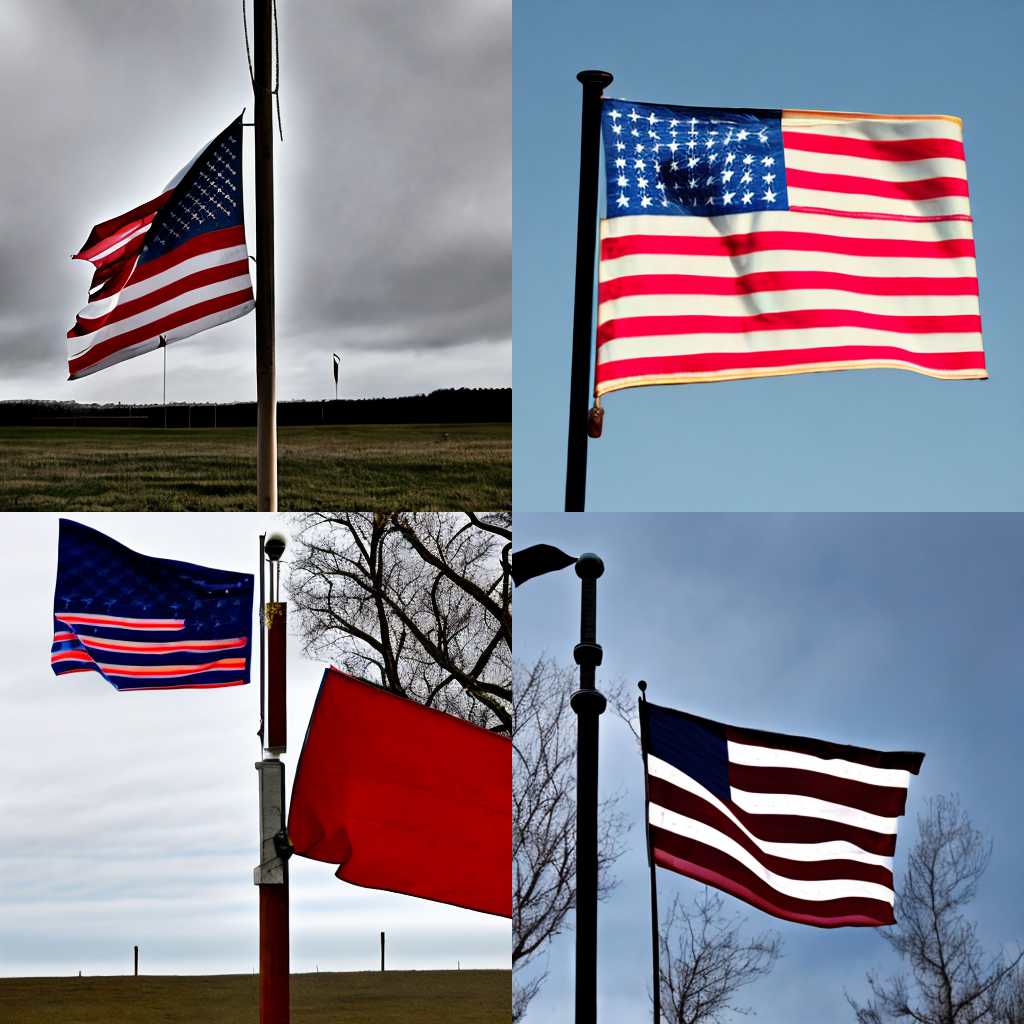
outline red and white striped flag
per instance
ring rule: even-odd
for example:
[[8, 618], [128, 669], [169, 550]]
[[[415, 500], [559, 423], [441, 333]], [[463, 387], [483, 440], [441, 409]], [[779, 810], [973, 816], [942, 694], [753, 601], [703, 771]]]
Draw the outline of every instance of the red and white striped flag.
[[910, 776], [919, 774], [923, 753], [887, 752], [726, 725], [641, 701], [641, 729], [647, 781], [647, 821], [651, 854], [656, 864], [721, 889], [779, 918], [820, 927], [879, 926], [894, 923], [893, 861], [899, 817], [904, 814]]
[[830, 370], [894, 367], [946, 379], [985, 379], [973, 235], [960, 119], [943, 115], [901, 116], [789, 110], [742, 110], [666, 106], [607, 99], [603, 108], [608, 212], [601, 231], [595, 394], [641, 385], [703, 382]]
[[245, 241], [242, 190], [241, 116], [211, 141], [153, 200], [95, 227], [83, 247], [73, 258], [88, 261], [96, 267], [88, 301], [68, 333], [69, 379], [75, 379], [244, 315], [255, 307]]

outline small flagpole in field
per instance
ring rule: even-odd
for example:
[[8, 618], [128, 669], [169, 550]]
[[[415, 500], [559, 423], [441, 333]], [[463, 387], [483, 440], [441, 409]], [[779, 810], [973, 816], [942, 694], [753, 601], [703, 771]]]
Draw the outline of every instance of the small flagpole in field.
[[256, 330], [257, 418], [257, 510], [276, 512], [278, 506], [277, 473], [275, 327], [274, 260], [273, 95], [275, 90], [272, 85], [274, 0], [256, 0], [254, 14], [254, 83], [255, 185], [257, 259]]
[[335, 399], [338, 400], [339, 367], [340, 363], [340, 357], [337, 353], [333, 353], [333, 372], [335, 388]]
[[167, 358], [166, 353], [167, 349], [166, 336], [160, 335], [160, 346], [163, 350], [163, 405], [164, 421], [163, 425], [165, 430], [167, 427], [167, 402], [166, 393], [167, 371]]
[[594, 276], [600, 149], [601, 101], [603, 90], [614, 80], [611, 73], [599, 70], [583, 70], [576, 76], [582, 87], [581, 142], [575, 288], [566, 475], [565, 512], [583, 512], [585, 507], [588, 439], [587, 428], [590, 386]]
[[[658, 928], [659, 919], [657, 898], [656, 867], [651, 846], [649, 824], [645, 821], [645, 830], [650, 877], [652, 950], [653, 998], [653, 1024], [661, 1024], [660, 993], [660, 940]], [[646, 801], [650, 802], [646, 752], [647, 746], [645, 705], [647, 684], [643, 679], [637, 684], [640, 691], [639, 704], [639, 713], [641, 733], [641, 745], [643, 753]]]

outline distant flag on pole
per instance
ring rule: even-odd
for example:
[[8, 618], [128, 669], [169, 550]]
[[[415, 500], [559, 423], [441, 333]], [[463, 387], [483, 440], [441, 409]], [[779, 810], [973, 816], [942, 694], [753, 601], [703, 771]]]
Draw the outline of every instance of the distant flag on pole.
[[244, 315], [255, 308], [244, 231], [242, 173], [242, 124], [240, 116], [218, 135], [149, 202], [96, 226], [75, 258], [93, 263], [95, 270], [87, 304], [68, 333], [69, 379], [76, 379], [161, 346], [161, 335], [169, 344]]
[[511, 823], [512, 779], [511, 740], [330, 668], [324, 674], [298, 763], [288, 819], [288, 837], [296, 854], [338, 865], [337, 878], [362, 886], [393, 891], [507, 917], [511, 917]]
[[334, 383], [335, 383], [337, 389], [339, 378], [339, 372], [340, 358], [337, 353], [332, 354]]
[[731, 726], [641, 701], [641, 733], [647, 783], [646, 805], [650, 848], [655, 864], [723, 890], [779, 918], [822, 927], [880, 926], [894, 923], [893, 866], [898, 820], [904, 814], [910, 776], [919, 774], [923, 753], [884, 752], [812, 739]]
[[595, 395], [640, 385], [704, 382], [832, 370], [893, 367], [945, 379], [985, 379], [972, 222], [960, 118], [943, 115], [882, 115], [793, 110], [725, 109], [660, 105], [605, 99], [602, 112], [608, 209], [601, 227]]
[[61, 519], [53, 615], [52, 670], [57, 676], [86, 671], [98, 672], [118, 691], [224, 687], [249, 683], [254, 576], [139, 554], [98, 531], [71, 520]]
[[576, 563], [578, 559], [551, 545], [537, 544], [520, 550], [511, 554], [511, 575], [514, 583], [519, 586], [531, 579], [541, 575], [560, 570]]

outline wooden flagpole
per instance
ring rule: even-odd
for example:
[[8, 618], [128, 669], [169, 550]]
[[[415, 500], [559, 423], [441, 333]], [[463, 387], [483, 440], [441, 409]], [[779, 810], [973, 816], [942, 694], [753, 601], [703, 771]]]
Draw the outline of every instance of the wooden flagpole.
[[277, 471], [275, 330], [274, 256], [273, 104], [272, 68], [273, 0], [256, 0], [254, 7], [254, 88], [255, 186], [257, 261], [256, 335], [257, 407], [257, 510], [276, 512], [278, 507]]

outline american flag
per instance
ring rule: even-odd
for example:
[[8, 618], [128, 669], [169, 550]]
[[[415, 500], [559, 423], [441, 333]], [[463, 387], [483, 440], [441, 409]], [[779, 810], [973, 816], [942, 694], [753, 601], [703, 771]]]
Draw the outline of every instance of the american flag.
[[603, 105], [607, 209], [601, 233], [595, 394], [638, 385], [703, 382], [830, 370], [895, 367], [945, 379], [985, 378], [974, 245], [960, 119], [943, 115], [900, 116], [791, 110], [720, 109], [658, 105], [607, 99]]
[[151, 201], [94, 227], [84, 246], [73, 258], [88, 261], [96, 267], [88, 300], [69, 332], [69, 379], [76, 379], [162, 346], [161, 335], [168, 344], [244, 315], [255, 307], [245, 240], [242, 193], [242, 125], [240, 116], [211, 142]]
[[654, 863], [727, 892], [779, 918], [821, 927], [878, 926], [894, 923], [893, 865], [898, 819], [904, 813], [910, 775], [919, 773], [923, 753], [887, 752], [726, 725], [641, 701], [641, 732], [646, 771], [648, 838]]
[[225, 687], [249, 682], [252, 616], [253, 576], [139, 554], [100, 532], [64, 518], [60, 522], [58, 565], [53, 614], [52, 669], [56, 675], [95, 670], [119, 691]]

